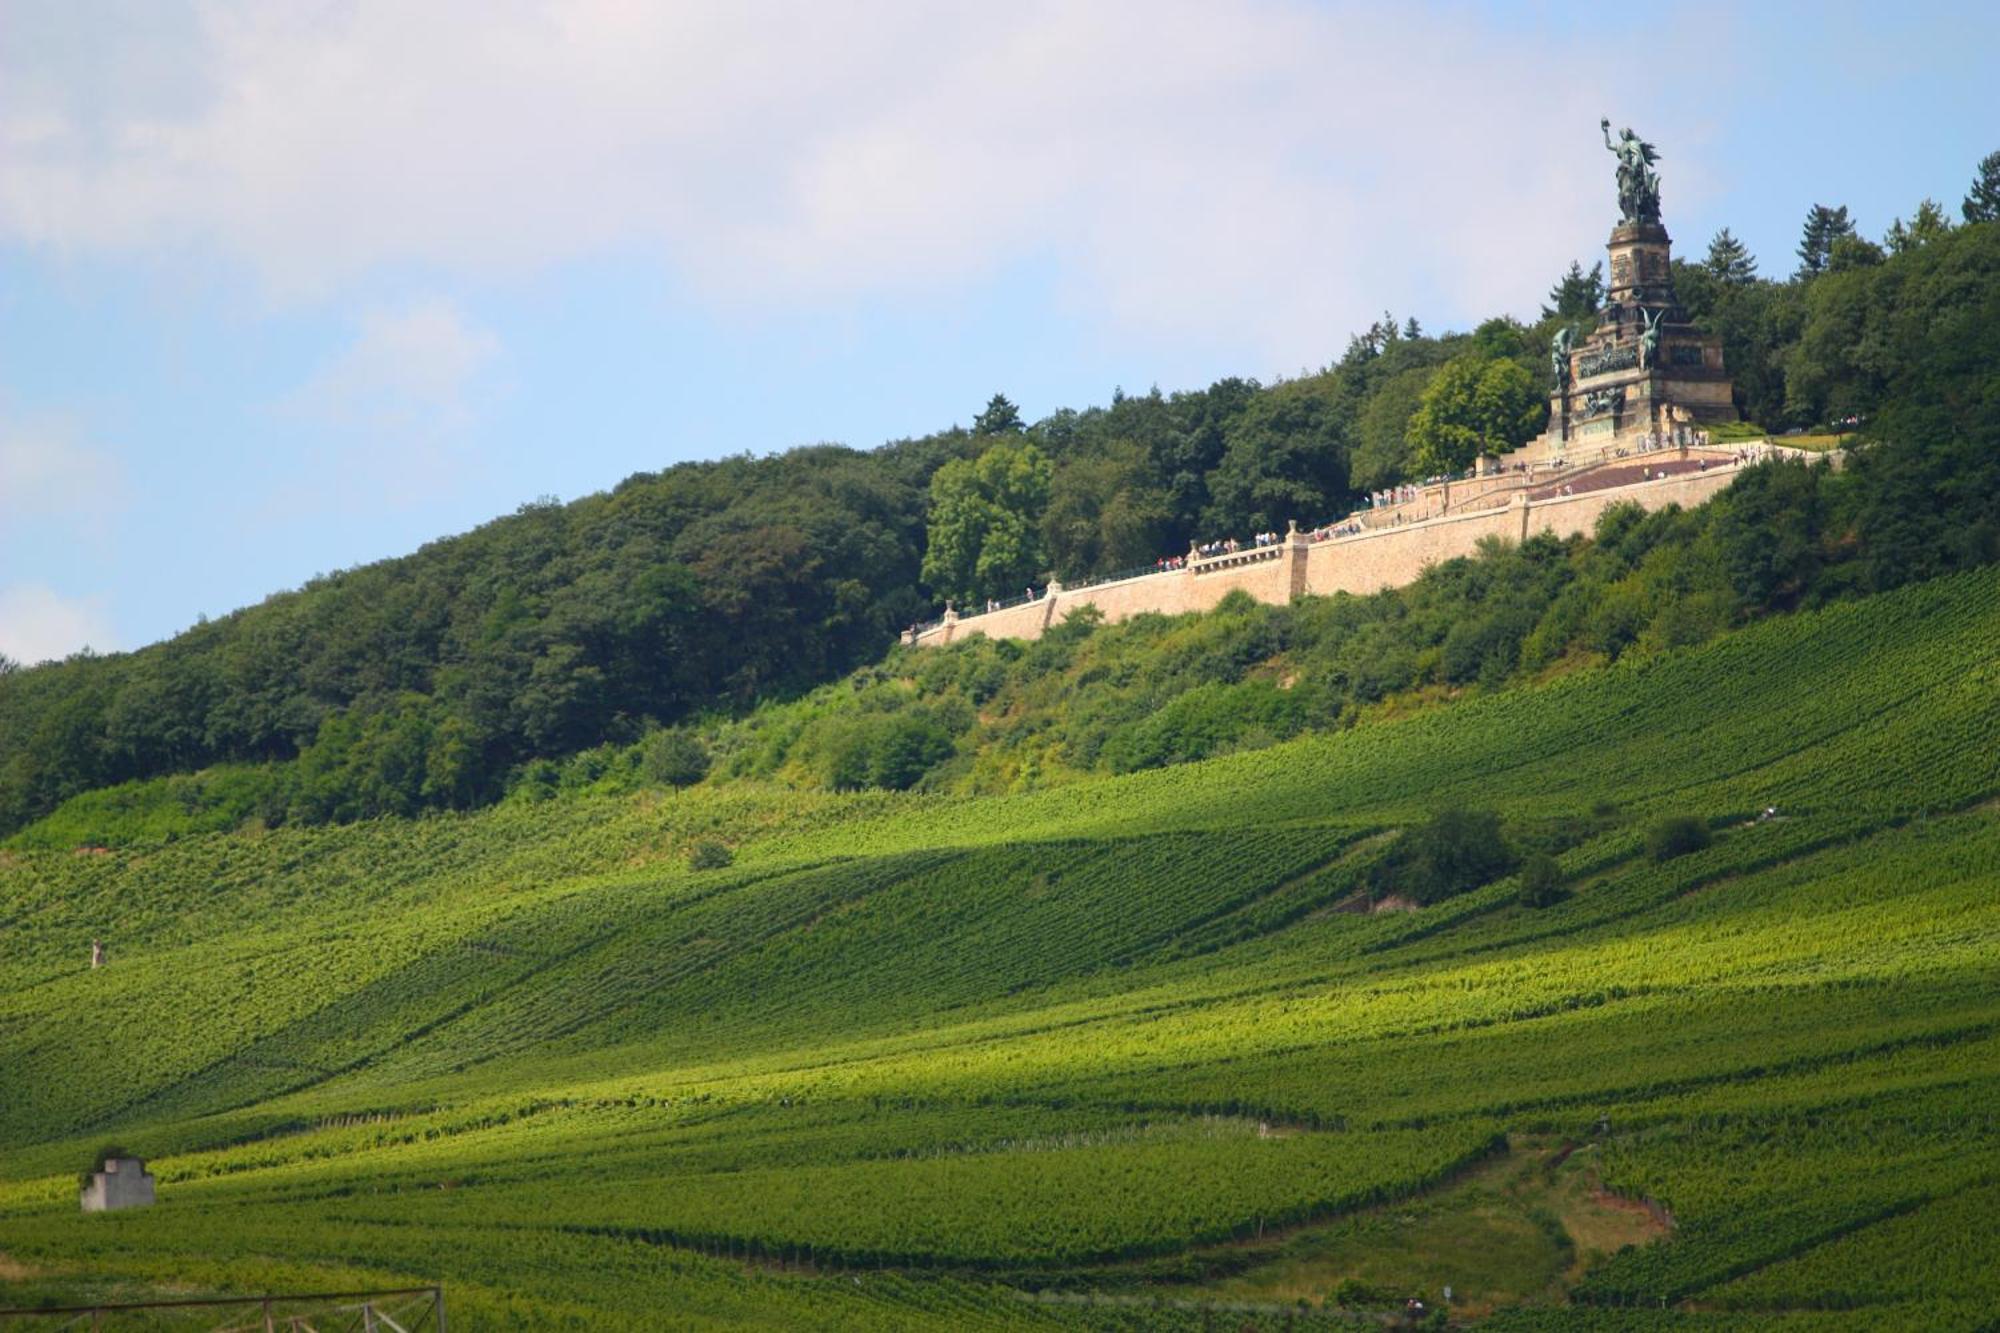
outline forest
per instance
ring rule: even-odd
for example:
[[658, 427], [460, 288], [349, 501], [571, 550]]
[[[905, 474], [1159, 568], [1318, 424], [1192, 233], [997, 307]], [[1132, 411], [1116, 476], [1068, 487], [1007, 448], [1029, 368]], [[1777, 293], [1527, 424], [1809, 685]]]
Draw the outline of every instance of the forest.
[[[940, 604], [1146, 565], [1197, 540], [1337, 517], [1370, 490], [1454, 468], [1533, 436], [1545, 418], [1548, 338], [1564, 324], [1586, 330], [1602, 297], [1601, 270], [1572, 265], [1534, 323], [1494, 317], [1468, 333], [1434, 333], [1385, 313], [1319, 372], [1267, 385], [1230, 377], [1198, 390], [1133, 394], [1029, 423], [997, 393], [970, 425], [864, 450], [828, 445], [676, 466], [567, 504], [542, 501], [401, 558], [331, 574], [138, 651], [29, 666], [0, 660], [0, 837], [22, 830], [82, 793], [179, 811], [162, 828], [325, 822], [483, 806], [510, 794], [598, 781], [617, 768], [676, 783], [710, 763], [828, 786], [1031, 787], [1051, 772], [1148, 767], [1280, 738], [1429, 690], [1491, 687], [1573, 663], [1696, 643], [1755, 618], [1990, 563], [2000, 552], [2000, 157], [1988, 158], [1956, 224], [1929, 200], [1873, 243], [1838, 209], [1813, 207], [1791, 276], [1768, 278], [1726, 229], [1673, 275], [1680, 298], [1701, 327], [1721, 335], [1745, 420], [1769, 431], [1857, 422], [1862, 440], [1848, 471], [1761, 468], [1703, 514], [1618, 518], [1596, 541], [1496, 550], [1391, 595], [1320, 607], [1238, 609], [1212, 652], [1173, 667], [1178, 683], [1100, 690], [1103, 706], [1031, 746], [990, 744], [976, 710], [997, 694], [1048, 691], [1068, 665], [1168, 631], [1140, 624], [1079, 650], [1090, 625], [1025, 658], [992, 644], [913, 671], [964, 675], [887, 708], [829, 703], [821, 687], [880, 660], [900, 630]], [[1267, 668], [1283, 659], [1329, 667], [1304, 691], [1278, 691]], [[865, 671], [848, 693], [891, 703]]]

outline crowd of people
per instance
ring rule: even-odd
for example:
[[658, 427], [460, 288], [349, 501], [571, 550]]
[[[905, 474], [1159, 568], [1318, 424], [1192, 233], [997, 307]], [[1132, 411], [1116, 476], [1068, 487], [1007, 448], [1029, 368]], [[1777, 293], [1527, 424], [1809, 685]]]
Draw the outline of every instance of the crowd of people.
[[[1427, 487], [1448, 479], [1440, 475], [1421, 483], [1403, 484], [1370, 492], [1365, 496], [1366, 510], [1356, 510], [1345, 518], [1314, 526], [1304, 534], [1313, 543], [1362, 534], [1366, 529], [1362, 513], [1397, 509], [1421, 500]], [[1162, 573], [1186, 569], [1190, 558], [1207, 559], [1282, 544], [1285, 535], [1274, 531], [1257, 532], [1246, 542], [1231, 536], [1195, 544], [1188, 553], [1157, 556], [1149, 572]], [[1673, 446], [1706, 445], [1710, 441], [1707, 432], [1681, 426], [1672, 431], [1652, 432], [1638, 438], [1636, 452], [1643, 453]], [[1380, 521], [1394, 526], [1426, 517], [1405, 511], [1392, 514]], [[1600, 462], [1630, 456], [1636, 449], [1618, 446], [1603, 451]], [[1570, 464], [1564, 458], [1547, 459], [1540, 467], [1554, 473], [1569, 469]], [[1020, 601], [1033, 602], [1049, 594], [1029, 585]], [[990, 613], [1015, 603], [988, 598], [982, 610]], [[1649, 467], [1642, 472], [1642, 480], [1669, 475], [1668, 470]], [[1537, 466], [1516, 462], [1510, 469], [1533, 475]], [[1575, 494], [1574, 485], [1564, 483], [1552, 493], [1565, 496]], [[1739, 464], [1751, 459], [1750, 451], [1738, 450], [1736, 460]], [[1700, 471], [1707, 471], [1707, 458], [1698, 463]], [[923, 627], [912, 626], [912, 636]]]

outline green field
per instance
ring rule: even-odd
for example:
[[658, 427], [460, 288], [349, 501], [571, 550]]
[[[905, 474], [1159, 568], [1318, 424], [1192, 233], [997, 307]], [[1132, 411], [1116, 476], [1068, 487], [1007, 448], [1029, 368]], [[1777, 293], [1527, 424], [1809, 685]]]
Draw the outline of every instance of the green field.
[[[196, 1292], [445, 1283], [456, 1327], [1343, 1327], [1416, 1294], [1499, 1328], [1974, 1328], [2000, 1318], [2000, 657], [2000, 574], [1984, 571], [1757, 625], [1707, 645], [1236, 756], [1017, 796], [835, 795], [742, 785], [500, 806], [479, 814], [191, 837], [152, 847], [0, 853], [0, 1305]], [[1364, 874], [1394, 828], [1467, 805], [1558, 833], [1567, 896], [1531, 910], [1507, 878], [1425, 909], [1365, 911]], [[75, 1172], [114, 1139], [151, 1159], [162, 1202], [135, 1214], [79, 1216]], [[1665, 862], [1646, 855], [1644, 829], [1664, 814], [1699, 815], [1713, 844]], [[696, 872], [686, 851], [702, 839], [730, 845], [733, 865]]]

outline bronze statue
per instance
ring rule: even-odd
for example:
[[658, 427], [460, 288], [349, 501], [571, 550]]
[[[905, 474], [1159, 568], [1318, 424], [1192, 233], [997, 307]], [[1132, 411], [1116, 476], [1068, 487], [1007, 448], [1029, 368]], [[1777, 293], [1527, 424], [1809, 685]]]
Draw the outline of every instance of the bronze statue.
[[1656, 363], [1661, 325], [1665, 311], [1641, 311], [1643, 325], [1638, 347], [1638, 366], [1643, 369], [1649, 369]]
[[1659, 176], [1652, 168], [1659, 156], [1653, 145], [1638, 138], [1629, 127], [1622, 129], [1618, 140], [1613, 142], [1609, 133], [1609, 119], [1600, 120], [1606, 147], [1618, 157], [1617, 178], [1622, 221], [1626, 223], [1659, 221]]
[[1574, 342], [1574, 331], [1565, 325], [1553, 337], [1549, 352], [1557, 393], [1566, 392], [1572, 381], [1570, 356]]

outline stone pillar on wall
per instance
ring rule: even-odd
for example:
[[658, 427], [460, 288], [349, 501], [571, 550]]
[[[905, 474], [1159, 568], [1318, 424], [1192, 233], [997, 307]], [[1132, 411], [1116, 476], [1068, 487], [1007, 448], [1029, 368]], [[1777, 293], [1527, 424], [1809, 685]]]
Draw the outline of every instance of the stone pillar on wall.
[[1308, 588], [1308, 563], [1309, 537], [1300, 531], [1297, 522], [1294, 518], [1288, 521], [1288, 529], [1283, 557], [1286, 570], [1286, 586], [1289, 599], [1295, 599], [1305, 594]]
[[940, 642], [949, 643], [953, 640], [959, 617], [952, 604], [947, 602], [945, 611], [941, 621], [941, 632]]
[[1052, 577], [1044, 589], [1043, 599], [1045, 603], [1043, 615], [1041, 619], [1041, 628], [1044, 632], [1053, 625], [1058, 596], [1062, 590], [1060, 582]]
[[1529, 537], [1531, 501], [1528, 491], [1524, 489], [1516, 493], [1514, 501], [1520, 512], [1520, 523], [1517, 542], [1524, 545]]

